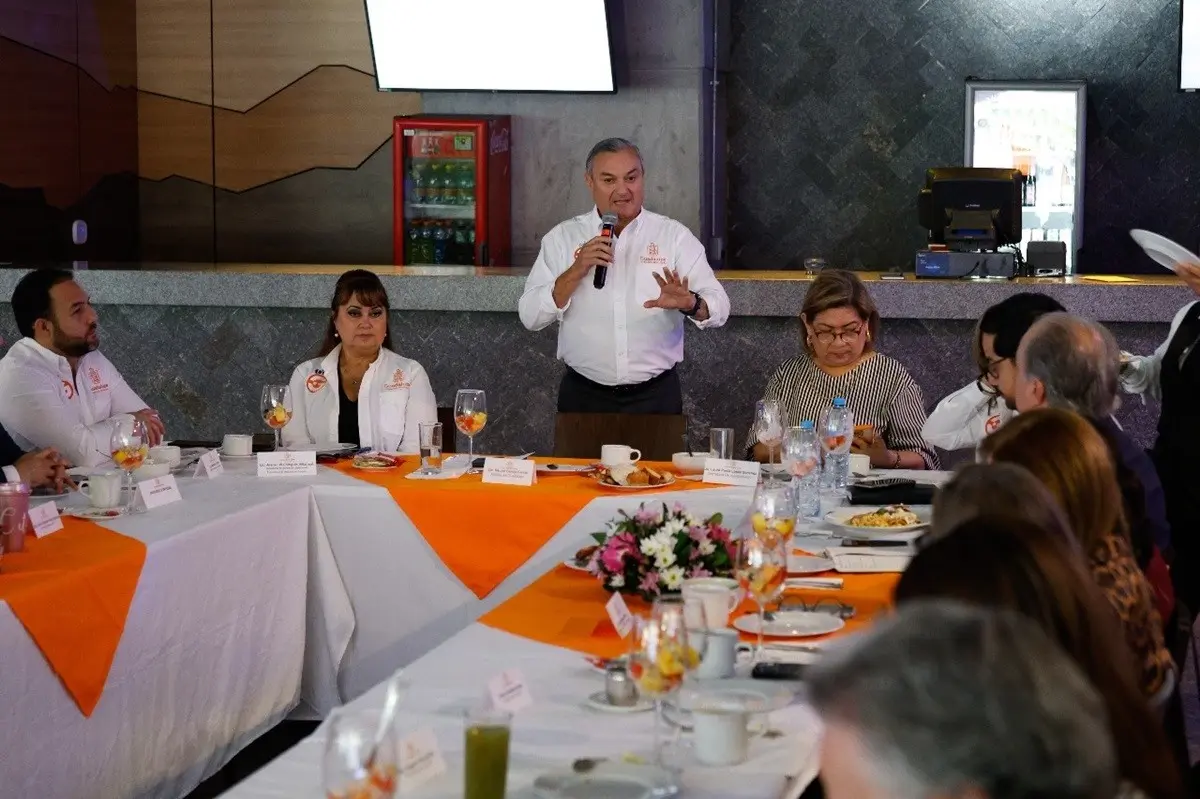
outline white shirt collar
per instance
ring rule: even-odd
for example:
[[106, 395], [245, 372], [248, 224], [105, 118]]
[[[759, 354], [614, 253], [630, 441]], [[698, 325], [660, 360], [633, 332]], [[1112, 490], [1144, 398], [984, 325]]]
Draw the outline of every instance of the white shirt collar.
[[25, 344], [31, 355], [35, 356], [58, 371], [65, 369], [70, 370], [70, 366], [69, 362], [65, 357], [42, 345], [31, 337], [25, 337], [21, 341]]

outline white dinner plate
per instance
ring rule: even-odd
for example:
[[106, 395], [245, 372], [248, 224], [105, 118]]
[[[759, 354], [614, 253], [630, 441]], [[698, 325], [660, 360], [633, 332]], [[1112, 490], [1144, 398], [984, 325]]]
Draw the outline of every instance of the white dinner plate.
[[928, 526], [931, 518], [931, 508], [927, 506], [907, 506], [920, 520], [919, 524], [895, 527], [858, 527], [847, 523], [850, 518], [857, 515], [871, 512], [882, 507], [877, 505], [847, 506], [830, 511], [824, 518], [827, 523], [840, 530], [844, 536], [858, 540], [914, 540], [920, 537]]
[[105, 508], [83, 507], [81, 508], [69, 508], [62, 511], [63, 515], [73, 516], [78, 518], [101, 521], [114, 519], [126, 514], [126, 508]]
[[658, 799], [668, 799], [679, 794], [678, 781], [670, 771], [656, 766], [612, 761], [601, 761], [588, 771], [581, 773], [566, 769], [541, 775], [534, 780], [533, 794], [541, 799]]
[[[808, 611], [785, 611], [774, 614], [773, 618], [767, 621], [763, 629], [764, 636], [794, 638], [822, 635], [838, 631], [845, 627], [845, 621], [838, 617], [828, 613]], [[757, 614], [746, 614], [733, 621], [733, 627], [742, 632], [757, 635], [759, 631], [759, 619]]]
[[727, 713], [731, 712], [760, 713], [775, 711], [787, 706], [793, 701], [795, 694], [791, 687], [781, 682], [732, 677], [724, 679], [692, 681], [680, 692], [675, 702], [680, 709], [693, 712]]
[[823, 572], [833, 570], [834, 566], [832, 560], [822, 557], [803, 555], [789, 555], [787, 563], [788, 574], [801, 575], [817, 574]]
[[666, 482], [656, 485], [633, 485], [629, 486], [608, 484], [597, 480], [597, 484], [602, 488], [620, 491], [644, 491], [664, 488], [674, 484], [676, 480], [675, 475], [668, 473], [662, 475], [667, 478]]
[[1170, 239], [1155, 233], [1141, 229], [1131, 229], [1130, 234], [1137, 244], [1155, 261], [1171, 271], [1177, 271], [1176, 266], [1182, 263], [1200, 263], [1200, 257]]

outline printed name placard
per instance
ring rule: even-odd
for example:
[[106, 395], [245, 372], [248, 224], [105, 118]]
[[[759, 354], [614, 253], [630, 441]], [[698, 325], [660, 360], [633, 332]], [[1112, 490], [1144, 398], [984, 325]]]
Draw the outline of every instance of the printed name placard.
[[536, 465], [533, 461], [526, 459], [499, 458], [487, 457], [484, 462], [482, 482], [487, 483], [511, 485], [532, 486], [536, 481]]
[[488, 681], [488, 690], [493, 709], [515, 712], [532, 705], [532, 697], [519, 670], [511, 669], [505, 671]]
[[399, 784], [401, 794], [409, 794], [417, 788], [447, 772], [447, 767], [439, 748], [436, 736], [432, 728], [426, 727], [418, 730], [403, 738], [399, 744], [400, 753], [399, 764], [400, 779]]
[[257, 454], [257, 476], [264, 477], [316, 476], [316, 453], [312, 451], [299, 451], [297, 452], [263, 452]]
[[137, 491], [146, 509], [148, 510], [179, 501], [182, 497], [174, 476], [167, 475], [142, 481], [137, 484]]
[[28, 518], [35, 534], [40, 537], [50, 534], [63, 528], [61, 519], [56, 503], [49, 501], [33, 507], [28, 510]]
[[703, 482], [712, 484], [755, 487], [758, 483], [761, 465], [757, 462], [708, 458], [705, 462], [705, 468], [703, 476]]
[[218, 450], [210, 450], [202, 455], [199, 459], [195, 468], [194, 477], [206, 476], [207, 478], [212, 479], [223, 474], [223, 463], [220, 458], [220, 454]]
[[605, 606], [610, 619], [620, 637], [625, 638], [630, 634], [634, 625], [634, 618], [620, 593], [614, 593]]

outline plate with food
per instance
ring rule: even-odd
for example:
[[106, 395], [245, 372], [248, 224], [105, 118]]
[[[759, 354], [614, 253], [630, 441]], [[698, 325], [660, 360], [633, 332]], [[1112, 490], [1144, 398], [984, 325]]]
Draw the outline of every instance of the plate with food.
[[120, 507], [110, 508], [83, 507], [79, 508], [71, 508], [63, 510], [63, 515], [72, 516], [83, 519], [101, 521], [114, 519], [126, 514], [126, 509]]
[[370, 452], [356, 455], [351, 462], [353, 468], [365, 471], [386, 471], [394, 469], [403, 461], [398, 457], [379, 452]]
[[587, 566], [595, 552], [599, 549], [599, 545], [592, 545], [581, 549], [572, 557], [565, 560], [563, 565], [571, 569], [579, 571], [587, 572]]
[[643, 464], [628, 464], [610, 467], [599, 466], [592, 475], [602, 487], [619, 490], [646, 490], [669, 486], [675, 482], [675, 476], [668, 472], [657, 470]]
[[848, 537], [862, 539], [887, 538], [895, 540], [916, 540], [928, 527], [931, 515], [927, 507], [920, 508], [920, 512], [902, 504], [881, 506], [850, 506], [836, 509], [825, 516], [825, 521], [843, 531]]

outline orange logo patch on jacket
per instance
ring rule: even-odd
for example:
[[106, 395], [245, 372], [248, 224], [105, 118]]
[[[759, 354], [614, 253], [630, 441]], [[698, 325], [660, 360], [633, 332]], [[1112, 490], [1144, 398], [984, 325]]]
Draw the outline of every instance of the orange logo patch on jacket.
[[309, 376], [306, 380], [306, 384], [307, 390], [311, 393], [316, 393], [326, 386], [328, 381], [324, 374], [318, 372]]

